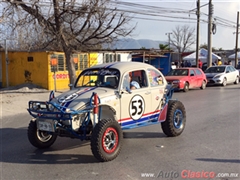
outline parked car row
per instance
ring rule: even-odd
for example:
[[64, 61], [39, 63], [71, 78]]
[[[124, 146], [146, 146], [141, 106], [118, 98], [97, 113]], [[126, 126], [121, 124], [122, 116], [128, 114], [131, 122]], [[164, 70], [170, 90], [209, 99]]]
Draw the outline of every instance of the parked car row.
[[219, 66], [213, 66], [208, 68], [204, 71], [201, 70], [203, 69], [191, 67], [172, 69], [165, 77], [169, 84], [174, 84], [177, 90], [182, 90], [186, 93], [189, 89], [198, 88], [205, 89], [207, 85], [219, 85], [226, 86], [226, 85], [231, 83], [238, 84], [239, 82], [239, 71], [236, 69], [231, 65], [223, 65]]

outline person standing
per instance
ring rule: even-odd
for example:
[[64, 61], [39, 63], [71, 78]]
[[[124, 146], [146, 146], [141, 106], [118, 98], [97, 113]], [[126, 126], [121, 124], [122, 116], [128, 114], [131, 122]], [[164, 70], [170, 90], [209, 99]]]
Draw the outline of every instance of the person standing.
[[198, 67], [202, 69], [202, 64], [203, 64], [201, 60], [199, 58], [198, 63]]
[[217, 64], [218, 66], [222, 65], [222, 63], [220, 59], [219, 58]]

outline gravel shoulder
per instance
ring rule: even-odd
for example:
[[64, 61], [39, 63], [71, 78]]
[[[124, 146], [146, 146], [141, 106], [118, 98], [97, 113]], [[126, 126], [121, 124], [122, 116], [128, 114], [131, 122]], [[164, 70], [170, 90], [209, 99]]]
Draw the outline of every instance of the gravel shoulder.
[[[8, 116], [16, 114], [25, 113], [27, 112], [28, 104], [29, 101], [32, 100], [46, 101], [49, 99], [49, 95], [50, 91], [45, 89], [43, 89], [33, 84], [22, 84], [22, 85], [6, 88], [4, 88], [0, 89], [0, 119], [5, 117]], [[62, 92], [57, 92], [56, 95], [60, 94]]]

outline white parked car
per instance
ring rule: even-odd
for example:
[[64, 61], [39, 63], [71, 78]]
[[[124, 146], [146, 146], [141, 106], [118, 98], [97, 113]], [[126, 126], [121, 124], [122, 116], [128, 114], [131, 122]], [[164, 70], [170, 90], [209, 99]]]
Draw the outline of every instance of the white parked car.
[[208, 85], [212, 85], [216, 84], [220, 85], [225, 86], [230, 83], [238, 84], [239, 82], [239, 71], [232, 66], [233, 65], [222, 65], [218, 66], [213, 66], [208, 68], [204, 71], [208, 81]]

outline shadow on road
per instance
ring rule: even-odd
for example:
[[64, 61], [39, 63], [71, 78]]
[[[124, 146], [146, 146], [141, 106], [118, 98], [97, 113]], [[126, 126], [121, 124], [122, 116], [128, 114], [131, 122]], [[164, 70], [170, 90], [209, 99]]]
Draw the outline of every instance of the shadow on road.
[[240, 163], [240, 160], [238, 159], [220, 159], [206, 158], [197, 158], [196, 160], [200, 161], [213, 162], [228, 163]]
[[160, 132], [134, 132], [124, 131], [123, 133], [123, 137], [127, 139], [133, 139], [138, 138], [142, 139], [149, 138], [166, 138], [168, 137], [164, 134]]
[[83, 141], [76, 139], [58, 137], [56, 142], [49, 148], [45, 149], [38, 149], [32, 146], [28, 140], [27, 135], [27, 128], [20, 128], [16, 129], [10, 128], [4, 128], [0, 130], [1, 147], [0, 150], [0, 162], [12, 163], [25, 164], [74, 164], [95, 163], [99, 163], [94, 157], [91, 152], [89, 141]]

